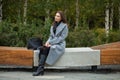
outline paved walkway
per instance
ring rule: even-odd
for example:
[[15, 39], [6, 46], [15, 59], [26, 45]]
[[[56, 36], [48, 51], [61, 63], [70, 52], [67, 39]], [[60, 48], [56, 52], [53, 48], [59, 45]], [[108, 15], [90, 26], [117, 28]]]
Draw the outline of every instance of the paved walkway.
[[120, 72], [118, 71], [110, 72], [112, 71], [108, 72], [110, 71], [106, 72], [98, 72], [82, 71], [61, 71], [63, 72], [57, 71], [46, 71], [44, 76], [35, 76], [37, 77], [32, 76], [32, 72], [30, 71], [0, 71], [0, 80], [120, 80]]

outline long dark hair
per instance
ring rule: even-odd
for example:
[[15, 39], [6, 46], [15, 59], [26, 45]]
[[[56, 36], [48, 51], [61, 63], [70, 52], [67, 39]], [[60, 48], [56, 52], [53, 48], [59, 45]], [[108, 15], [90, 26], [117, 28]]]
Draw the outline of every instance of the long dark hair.
[[[61, 17], [61, 22], [66, 23], [67, 23], [67, 21], [63, 12], [64, 11], [58, 11], [55, 13], [59, 13]], [[53, 26], [55, 23], [55, 21], [53, 21]]]

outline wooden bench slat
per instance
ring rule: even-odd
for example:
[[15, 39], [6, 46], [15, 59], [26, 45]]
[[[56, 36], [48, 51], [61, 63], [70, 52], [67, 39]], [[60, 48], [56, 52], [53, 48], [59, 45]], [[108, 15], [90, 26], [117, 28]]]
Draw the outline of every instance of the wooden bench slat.
[[99, 62], [103, 65], [108, 64], [106, 65], [111, 64], [117, 64], [115, 65], [120, 64], [120, 49], [116, 48], [118, 49], [115, 48], [113, 49], [105, 49], [101, 50], [101, 62]]
[[100, 61], [101, 65], [110, 64], [110, 65], [113, 64], [117, 64], [115, 65], [120, 64], [120, 56], [101, 56], [101, 63]]
[[25, 48], [18, 48], [12, 47], [14, 48], [10, 48], [6, 47], [8, 48], [2, 47], [4, 48], [0, 48], [0, 65], [10, 65], [23, 66], [32, 66], [33, 58], [33, 51], [32, 50], [28, 50]]
[[96, 46], [91, 47], [91, 48], [96, 49], [101, 49], [99, 50], [106, 49], [111, 49], [116, 48], [120, 49], [120, 41], [117, 42], [109, 43]]
[[120, 49], [104, 49], [106, 50], [101, 50], [101, 56], [112, 56], [117, 55], [115, 56], [120, 56]]

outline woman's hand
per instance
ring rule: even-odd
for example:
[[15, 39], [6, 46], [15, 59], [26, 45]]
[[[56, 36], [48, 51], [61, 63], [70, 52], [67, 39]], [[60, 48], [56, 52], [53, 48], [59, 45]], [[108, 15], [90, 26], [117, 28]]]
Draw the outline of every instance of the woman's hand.
[[51, 46], [49, 42], [46, 42], [45, 45], [46, 47], [50, 47]]

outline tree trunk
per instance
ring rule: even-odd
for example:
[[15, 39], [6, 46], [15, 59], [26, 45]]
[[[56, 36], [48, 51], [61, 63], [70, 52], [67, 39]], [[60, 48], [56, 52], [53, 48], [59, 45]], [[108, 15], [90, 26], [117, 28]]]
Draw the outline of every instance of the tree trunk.
[[67, 14], [66, 16], [67, 11], [67, 7], [69, 7], [65, 4], [69, 1], [64, 0], [64, 13], [66, 20], [67, 18]]
[[24, 12], [23, 14], [24, 22], [23, 21], [24, 25], [26, 25], [27, 19], [27, 0], [25, 0], [24, 5]]
[[47, 26], [50, 25], [50, 19], [49, 15], [50, 11], [49, 9], [46, 9], [46, 14], [47, 16], [45, 18], [45, 24], [44, 22], [45, 26], [45, 27], [49, 27]]
[[2, 11], [2, 0], [0, 0], [0, 23], [2, 20], [2, 16], [3, 18]]
[[119, 31], [120, 29], [120, 3], [118, 8], [119, 10]]
[[80, 0], [76, 0], [76, 28], [78, 28], [79, 20], [79, 2], [78, 1]]
[[[46, 15], [45, 20], [46, 22], [50, 17], [49, 18], [50, 9], [49, 11], [49, 6], [46, 6], [45, 11], [46, 11]], [[49, 0], [47, 0], [47, 2], [45, 3], [49, 4]]]
[[106, 35], [108, 38], [109, 32], [109, 3], [107, 3], [106, 5], [105, 16], [106, 14], [105, 19], [105, 27]]
[[113, 3], [111, 3], [111, 7], [110, 16], [110, 30], [114, 29], [113, 28]]
[[[50, 6], [48, 5], [46, 5], [45, 7], [46, 17], [45, 15], [45, 20], [44, 24], [46, 25], [43, 26], [48, 27], [51, 25], [50, 20]], [[51, 6], [50, 2], [50, 0], [47, 0], [46, 3], [46, 4], [50, 4]]]
[[49, 16], [50, 10], [48, 9], [46, 9], [46, 14], [47, 14], [45, 18], [45, 21], [49, 19], [50, 17]]

